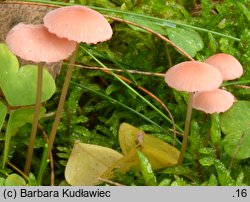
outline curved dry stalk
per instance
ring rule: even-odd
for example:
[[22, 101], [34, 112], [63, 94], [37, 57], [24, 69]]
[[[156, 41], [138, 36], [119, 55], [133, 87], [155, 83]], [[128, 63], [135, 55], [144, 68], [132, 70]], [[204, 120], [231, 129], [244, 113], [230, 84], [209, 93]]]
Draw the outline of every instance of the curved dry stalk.
[[114, 182], [110, 180], [99, 177], [98, 180], [102, 181], [106, 183], [108, 183], [112, 185], [119, 186], [125, 186], [119, 183], [115, 182]]
[[250, 86], [241, 85], [237, 85], [234, 87], [242, 89], [250, 90]]
[[28, 176], [24, 173], [18, 168], [14, 165], [8, 161], [6, 163], [13, 169], [18, 173], [26, 180], [28, 181], [29, 180]]
[[[148, 76], [165, 77], [165, 74], [163, 73], [147, 72], [141, 71], [130, 69], [129, 70], [125, 70], [128, 72], [132, 74], [135, 74]], [[99, 70], [101, 71], [106, 68], [94, 66], [88, 66], [80, 64], [75, 64], [75, 67], [79, 67], [83, 69], [95, 70]], [[109, 71], [116, 72], [125, 72], [124, 70], [120, 69], [108, 68]], [[62, 63], [65, 64], [67, 63]]]

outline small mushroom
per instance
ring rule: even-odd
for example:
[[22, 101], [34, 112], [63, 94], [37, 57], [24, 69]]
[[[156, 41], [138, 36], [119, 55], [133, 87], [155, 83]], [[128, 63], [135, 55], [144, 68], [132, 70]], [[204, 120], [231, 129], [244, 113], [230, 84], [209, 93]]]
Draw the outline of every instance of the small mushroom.
[[60, 37], [66, 38], [70, 40], [76, 41], [78, 44], [74, 53], [71, 57], [69, 67], [67, 71], [56, 113], [55, 119], [49, 136], [48, 153], [51, 151], [61, 117], [71, 77], [73, 71], [77, 53], [79, 47], [79, 43], [82, 42], [89, 44], [94, 44], [105, 41], [111, 38], [113, 32], [111, 27], [107, 20], [101, 14], [96, 11], [91, 9], [84, 6], [68, 6], [56, 9], [47, 13], [44, 18], [44, 24], [48, 29], [51, 32], [55, 34]]
[[189, 130], [191, 120], [192, 110], [193, 96], [193, 92], [200, 91], [208, 91], [213, 90], [219, 87], [222, 82], [222, 77], [220, 72], [216, 68], [211, 65], [202, 62], [192, 61], [186, 61], [188, 62], [183, 62], [172, 67], [166, 72], [165, 76], [165, 80], [168, 85], [176, 90], [189, 92], [188, 104], [187, 109], [185, 125], [183, 140], [182, 141], [182, 145], [178, 161], [179, 166], [181, 164], [184, 158], [184, 155], [187, 145]]
[[223, 53], [218, 53], [220, 54], [216, 54], [206, 59], [204, 62], [208, 64], [212, 65], [218, 69], [221, 73], [223, 78], [223, 80], [233, 80], [238, 78], [243, 74], [243, 70], [242, 66], [238, 60], [234, 57], [231, 55]]
[[225, 90], [220, 89], [216, 89], [212, 91], [210, 91], [198, 92], [194, 94], [193, 101], [193, 108], [203, 111], [210, 114], [224, 112], [228, 110], [233, 104], [235, 100], [233, 95], [229, 92]]
[[55, 33], [57, 36], [69, 39], [70, 40], [77, 41], [78, 43], [83, 42], [90, 44], [92, 43], [95, 44], [110, 39], [113, 33], [110, 25], [104, 17], [103, 15], [96, 11], [87, 7], [81, 6], [69, 6], [67, 7], [62, 7], [54, 10], [45, 15], [44, 20], [44, 24], [50, 32]]
[[188, 62], [183, 62], [176, 65], [172, 67], [166, 72], [165, 76], [165, 80], [168, 85], [173, 88], [179, 91], [193, 92], [200, 91], [206, 91], [213, 90], [219, 87], [222, 82], [222, 77], [220, 73], [216, 68], [211, 65], [202, 62], [192, 61], [186, 61]]
[[6, 42], [11, 51], [16, 55], [23, 59], [39, 63], [39, 62], [43, 62], [48, 63], [57, 62], [66, 58], [70, 56], [75, 49], [76, 43], [68, 40], [64, 38], [60, 38], [53, 34], [48, 32], [47, 28], [42, 25], [38, 25], [28, 24], [19, 23], [19, 24], [13, 27], [8, 33], [6, 38]]
[[10, 30], [6, 38], [6, 42], [11, 51], [15, 54], [23, 59], [39, 63], [38, 64], [37, 89], [36, 102], [31, 134], [29, 142], [28, 152], [27, 155], [24, 172], [28, 175], [30, 170], [31, 162], [33, 154], [35, 138], [36, 138], [37, 128], [41, 106], [42, 98], [43, 67], [42, 62], [48, 63], [55, 62], [65, 59], [72, 54], [77, 44], [64, 38], [60, 38], [55, 35], [51, 33], [42, 25], [35, 25], [19, 23]]

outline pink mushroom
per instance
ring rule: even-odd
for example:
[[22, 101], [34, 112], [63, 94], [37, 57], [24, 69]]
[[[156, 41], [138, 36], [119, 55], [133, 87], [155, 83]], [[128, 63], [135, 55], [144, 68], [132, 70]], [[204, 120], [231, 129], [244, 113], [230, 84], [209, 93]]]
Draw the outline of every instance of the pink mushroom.
[[19, 23], [19, 24], [13, 27], [8, 33], [6, 38], [6, 42], [11, 51], [18, 56], [26, 60], [37, 62], [47, 62], [45, 63], [57, 62], [66, 58], [70, 56], [75, 49], [76, 43], [72, 41], [58, 37], [54, 34], [50, 33], [43, 25], [36, 25]]
[[82, 42], [95, 44], [99, 42], [105, 41], [111, 38], [113, 32], [111, 26], [103, 16], [103, 15], [96, 11], [87, 7], [81, 6], [70, 6], [66, 7], [59, 8], [49, 12], [44, 18], [44, 24], [50, 32], [54, 33], [60, 37], [67, 38], [70, 40], [77, 41], [78, 43]]
[[57, 62], [66, 58], [71, 55], [74, 50], [76, 46], [75, 42], [65, 39], [57, 37], [56, 35], [51, 33], [42, 25], [34, 25], [19, 23], [10, 30], [6, 38], [6, 42], [12, 52], [22, 58], [31, 61], [38, 62], [37, 90], [35, 110], [34, 115], [31, 134], [29, 144], [25, 166], [24, 171], [28, 176], [30, 170], [34, 147], [35, 137], [36, 139], [37, 128], [41, 106], [42, 98], [43, 67], [41, 63], [42, 62], [48, 63], [53, 62]]
[[206, 59], [204, 62], [214, 66], [215, 67], [221, 72], [224, 81], [225, 80], [233, 80], [239, 78], [243, 73], [243, 69], [241, 65], [237, 59], [231, 55], [223, 53], [218, 53], [220, 54], [216, 54]]
[[235, 100], [233, 95], [229, 92], [224, 90], [218, 89], [214, 89], [216, 90], [210, 91], [198, 92], [194, 94], [193, 103], [193, 108], [203, 111], [210, 114], [224, 112], [230, 108], [233, 104]]
[[[82, 6], [69, 6], [56, 9], [46, 14], [44, 18], [44, 24], [48, 29], [51, 32], [55, 34], [60, 37], [75, 41], [79, 43], [84, 42], [88, 44], [94, 44], [105, 41], [111, 38], [113, 33], [110, 25], [104, 17], [104, 16], [96, 11], [86, 7]], [[55, 118], [50, 134], [49, 138], [48, 153], [51, 151], [56, 134], [58, 128], [66, 97], [71, 77], [73, 70], [77, 52], [79, 45], [78, 43], [75, 51], [70, 60], [70, 64], [68, 69], [66, 75], [61, 94]]]
[[213, 90], [219, 87], [222, 82], [222, 77], [220, 72], [216, 68], [211, 65], [202, 62], [192, 61], [186, 61], [188, 62], [183, 62], [172, 67], [166, 72], [165, 76], [165, 80], [168, 85], [173, 88], [180, 91], [185, 91], [189, 92], [188, 104], [187, 109], [185, 125], [184, 134], [182, 142], [182, 145], [178, 161], [179, 166], [181, 164], [184, 158], [184, 155], [187, 145], [189, 130], [191, 120], [192, 110], [193, 96], [193, 92], [200, 91], [206, 91]]
[[211, 65], [202, 62], [192, 61], [186, 61], [188, 62], [183, 62], [176, 65], [172, 67], [166, 72], [165, 76], [165, 80], [168, 85], [173, 88], [179, 91], [193, 92], [200, 91], [206, 91], [213, 90], [219, 87], [222, 82], [222, 77], [220, 73], [216, 68]]

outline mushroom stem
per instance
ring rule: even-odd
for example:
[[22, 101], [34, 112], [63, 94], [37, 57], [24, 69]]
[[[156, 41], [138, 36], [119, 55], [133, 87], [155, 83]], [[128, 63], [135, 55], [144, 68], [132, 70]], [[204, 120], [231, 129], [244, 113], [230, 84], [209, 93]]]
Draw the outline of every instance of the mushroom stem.
[[41, 63], [38, 64], [37, 83], [37, 87], [36, 102], [33, 120], [31, 134], [30, 136], [28, 149], [26, 159], [24, 170], [24, 174], [28, 176], [28, 175], [30, 171], [31, 164], [33, 155], [34, 147], [37, 131], [38, 124], [41, 107], [42, 98], [43, 72], [43, 67]]
[[49, 156], [50, 153], [52, 149], [54, 141], [57, 131], [60, 121], [63, 110], [66, 97], [68, 91], [69, 85], [73, 71], [78, 49], [79, 48], [79, 44], [77, 44], [76, 48], [72, 55], [70, 59], [70, 64], [67, 71], [60, 98], [57, 109], [54, 122], [53, 123], [49, 138], [48, 147], [48, 151], [47, 155]]
[[191, 91], [189, 94], [187, 110], [185, 124], [184, 134], [183, 138], [182, 143], [180, 154], [178, 160], [178, 165], [181, 165], [183, 161], [184, 157], [184, 154], [187, 146], [189, 131], [191, 119], [192, 113], [193, 94]]

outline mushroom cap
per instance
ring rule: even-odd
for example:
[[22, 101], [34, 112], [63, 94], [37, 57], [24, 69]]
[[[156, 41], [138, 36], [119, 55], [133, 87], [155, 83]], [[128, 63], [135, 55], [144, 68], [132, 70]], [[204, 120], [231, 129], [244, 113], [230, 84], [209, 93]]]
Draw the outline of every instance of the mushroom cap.
[[233, 80], [239, 78], [243, 73], [243, 69], [240, 63], [236, 58], [231, 55], [223, 53], [218, 53], [220, 54], [216, 54], [206, 59], [204, 62], [214, 66], [215, 67], [221, 72], [224, 81], [225, 80]]
[[198, 92], [194, 94], [193, 101], [193, 108], [204, 111], [204, 112], [212, 114], [213, 113], [217, 113], [224, 112], [230, 108], [233, 104], [235, 100], [233, 95], [229, 92], [224, 90], [218, 89], [214, 89], [216, 90], [210, 91]]
[[19, 24], [15, 26], [11, 29], [7, 35], [6, 39], [6, 43], [12, 52], [23, 59], [35, 62], [47, 62], [45, 63], [57, 62], [66, 58], [72, 54], [76, 47], [76, 42], [67, 40], [68, 39], [63, 39], [58, 37], [54, 34], [50, 33], [43, 25], [36, 25], [19, 23]]
[[44, 24], [50, 32], [55, 33], [57, 36], [79, 42], [77, 43], [84, 42], [89, 44], [93, 43], [94, 44], [110, 39], [113, 33], [110, 25], [104, 17], [103, 15], [96, 11], [86, 7], [82, 6], [68, 6], [66, 7], [62, 7], [51, 11], [46, 14], [44, 18]]
[[221, 74], [216, 68], [211, 65], [202, 62], [192, 61], [187, 61], [178, 64], [172, 67], [166, 72], [165, 77], [165, 82], [171, 87], [177, 89], [175, 90], [191, 92], [202, 91], [208, 91], [213, 90], [219, 87], [222, 82], [222, 78]]

